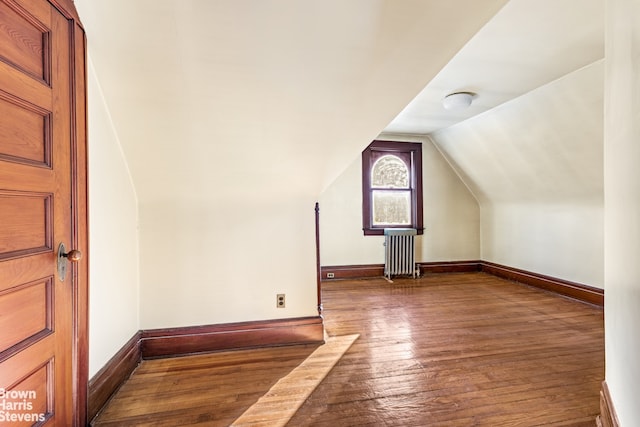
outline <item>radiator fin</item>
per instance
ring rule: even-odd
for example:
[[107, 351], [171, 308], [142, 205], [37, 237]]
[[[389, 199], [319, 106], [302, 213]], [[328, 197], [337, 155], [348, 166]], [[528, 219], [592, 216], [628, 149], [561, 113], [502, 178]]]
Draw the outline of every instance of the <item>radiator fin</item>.
[[418, 230], [407, 228], [397, 228], [393, 229], [384, 229], [385, 243], [385, 260], [384, 275], [389, 279], [394, 275], [410, 275], [415, 278], [416, 277], [415, 258], [415, 236]]

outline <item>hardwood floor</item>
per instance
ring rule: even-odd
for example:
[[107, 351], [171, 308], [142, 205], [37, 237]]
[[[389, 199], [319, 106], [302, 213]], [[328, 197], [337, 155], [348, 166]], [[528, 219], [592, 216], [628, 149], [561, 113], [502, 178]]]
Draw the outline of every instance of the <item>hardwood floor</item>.
[[203, 355], [143, 361], [93, 422], [92, 426], [161, 426], [172, 427], [181, 425], [228, 426], [272, 387], [277, 381], [303, 362], [317, 348], [311, 345], [222, 352]]
[[427, 276], [417, 281], [407, 279], [388, 284], [383, 280], [336, 282], [326, 284], [323, 295], [327, 331], [331, 336], [360, 332], [360, 338], [292, 419], [290, 425], [471, 426], [594, 425], [599, 410], [598, 395], [601, 382], [604, 378], [604, 353], [603, 310], [481, 273]]
[[[348, 280], [323, 283], [323, 302], [326, 329], [330, 336], [361, 334], [356, 341], [289, 421], [288, 426], [537, 426], [594, 426], [599, 409], [599, 389], [604, 376], [604, 338], [602, 309], [500, 279], [484, 273], [429, 275], [419, 279], [395, 279], [392, 285], [382, 279]], [[281, 347], [161, 360], [145, 361], [96, 419], [94, 425], [106, 426], [145, 425], [161, 426], [194, 425], [227, 426], [310, 354], [316, 347]]]

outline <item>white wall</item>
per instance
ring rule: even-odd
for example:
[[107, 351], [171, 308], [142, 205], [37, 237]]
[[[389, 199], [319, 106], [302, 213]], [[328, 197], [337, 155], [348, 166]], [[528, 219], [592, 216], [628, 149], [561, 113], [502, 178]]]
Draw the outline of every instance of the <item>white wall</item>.
[[[279, 198], [269, 195], [270, 201], [263, 200], [259, 203], [252, 199], [206, 201], [190, 199], [176, 199], [140, 204], [141, 240], [141, 328], [172, 327], [318, 315], [316, 286], [314, 200], [310, 198]], [[286, 294], [286, 308], [276, 308], [276, 296], [279, 292]]]
[[138, 257], [137, 200], [126, 163], [99, 86], [92, 63], [88, 63], [88, 87], [89, 191], [90, 276], [89, 375], [93, 376], [139, 329], [138, 286]]
[[482, 259], [504, 265], [593, 286], [603, 288], [603, 204], [569, 203], [495, 203], [486, 203], [481, 208]]
[[[474, 260], [479, 258], [479, 207], [472, 195], [428, 138], [393, 135], [382, 135], [379, 139], [415, 142], [422, 142], [423, 164], [424, 219], [425, 233], [417, 238], [416, 255], [418, 262], [464, 260]], [[364, 236], [362, 229], [362, 170], [361, 159], [359, 155], [350, 165], [320, 196], [320, 225], [321, 265], [326, 266], [368, 264], [379, 264], [384, 262], [383, 236]]]
[[458, 124], [434, 133], [431, 137], [479, 200], [481, 208], [481, 256], [484, 260], [601, 288], [604, 282], [603, 155], [603, 91], [604, 61], [598, 61], [489, 111]]
[[622, 427], [640, 426], [640, 362], [640, 292], [640, 174], [640, 82], [638, 78], [640, 70], [640, 4], [637, 0], [607, 0], [605, 99], [605, 301], [605, 328], [606, 380]]

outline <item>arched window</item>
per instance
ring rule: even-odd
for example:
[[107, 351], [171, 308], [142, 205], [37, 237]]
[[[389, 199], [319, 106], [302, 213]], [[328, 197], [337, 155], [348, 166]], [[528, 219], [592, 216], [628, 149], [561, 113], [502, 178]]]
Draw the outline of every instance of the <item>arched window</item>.
[[416, 228], [419, 234], [423, 233], [422, 220], [422, 182], [421, 159], [421, 144], [400, 142], [374, 141], [362, 152], [363, 164], [363, 229], [365, 235], [382, 235], [384, 228]]
[[372, 222], [374, 226], [411, 226], [411, 204], [410, 173], [409, 168], [400, 157], [390, 154], [386, 154], [376, 160], [371, 170]]

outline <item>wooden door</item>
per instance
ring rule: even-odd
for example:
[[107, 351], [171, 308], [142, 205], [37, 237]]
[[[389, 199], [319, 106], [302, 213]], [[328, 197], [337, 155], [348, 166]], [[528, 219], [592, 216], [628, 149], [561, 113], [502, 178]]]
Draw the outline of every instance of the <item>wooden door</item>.
[[64, 281], [58, 270], [58, 245], [63, 242], [68, 250], [78, 243], [77, 168], [78, 141], [76, 103], [75, 24], [58, 9], [45, 0], [0, 0], [0, 425], [46, 425], [69, 426], [79, 423], [76, 415], [84, 411], [77, 407], [83, 399], [78, 380], [81, 374], [78, 344], [87, 338], [78, 336], [78, 283], [78, 267], [69, 265]]

